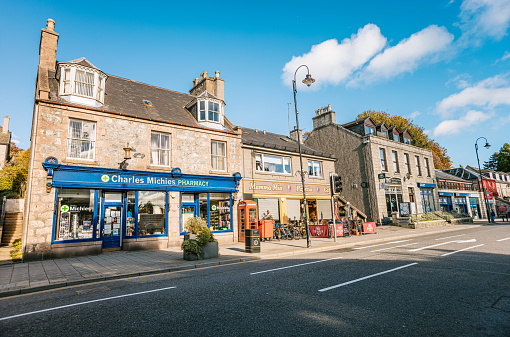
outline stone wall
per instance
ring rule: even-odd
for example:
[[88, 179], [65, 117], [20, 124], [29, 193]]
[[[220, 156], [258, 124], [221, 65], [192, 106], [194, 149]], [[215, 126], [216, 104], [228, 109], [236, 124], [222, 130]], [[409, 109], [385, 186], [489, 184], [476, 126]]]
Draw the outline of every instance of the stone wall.
[[[53, 224], [53, 213], [55, 198], [55, 189], [46, 192], [47, 174], [42, 165], [45, 159], [50, 156], [56, 157], [60, 163], [70, 165], [89, 166], [105, 168], [119, 168], [119, 164], [123, 159], [124, 153], [123, 149], [128, 144], [137, 150], [133, 152], [146, 154], [144, 158], [134, 158], [130, 160], [128, 169], [146, 171], [170, 171], [172, 167], [178, 167], [186, 174], [222, 175], [229, 176], [236, 172], [242, 172], [240, 131], [236, 133], [230, 133], [141, 120], [74, 107], [39, 102], [36, 111], [37, 125], [36, 136], [31, 140], [34, 151], [33, 165], [29, 176], [31, 188], [26, 226], [27, 240], [25, 248], [26, 256], [35, 255], [40, 256], [50, 254], [52, 249], [51, 239]], [[96, 122], [95, 160], [91, 161], [66, 158], [69, 118]], [[150, 146], [151, 130], [171, 134], [171, 165], [167, 169], [150, 165]], [[169, 221], [168, 236], [163, 244], [159, 239], [157, 244], [159, 248], [171, 245], [179, 245], [182, 240], [179, 234], [179, 214], [180, 194], [175, 192], [170, 198], [168, 217]], [[211, 169], [211, 140], [224, 141], [227, 145], [227, 170], [223, 173]], [[237, 235], [236, 233], [223, 233], [216, 235], [221, 242], [233, 242]], [[88, 251], [97, 251], [96, 243], [83, 243], [84, 246], [89, 245]], [[233, 207], [232, 220], [237, 219], [237, 207]], [[64, 249], [62, 245], [54, 245], [55, 248]]]

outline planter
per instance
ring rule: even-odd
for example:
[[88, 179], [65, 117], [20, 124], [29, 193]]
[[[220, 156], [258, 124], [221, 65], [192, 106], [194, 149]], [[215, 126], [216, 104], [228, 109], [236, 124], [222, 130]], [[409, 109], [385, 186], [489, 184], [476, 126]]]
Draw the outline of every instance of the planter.
[[184, 238], [184, 240], [192, 239], [196, 240], [197, 238], [197, 234], [185, 233]]
[[218, 242], [210, 242], [205, 246], [201, 247], [201, 252], [199, 256], [195, 254], [183, 252], [183, 259], [186, 260], [192, 261], [196, 260], [203, 259], [217, 258], [219, 255], [219, 249]]
[[473, 218], [471, 217], [468, 217], [464, 218], [453, 218], [447, 221], [450, 222], [452, 224], [467, 223], [471, 223], [473, 222]]
[[410, 224], [410, 228], [417, 229], [423, 228], [438, 227], [446, 226], [451, 225], [445, 220], [430, 220], [428, 221], [420, 221], [413, 223]]

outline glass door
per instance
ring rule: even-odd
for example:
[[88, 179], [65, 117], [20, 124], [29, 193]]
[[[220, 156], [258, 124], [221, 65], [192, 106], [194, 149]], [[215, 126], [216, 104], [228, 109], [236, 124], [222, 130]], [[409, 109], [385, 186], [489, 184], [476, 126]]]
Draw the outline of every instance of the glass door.
[[121, 249], [122, 243], [122, 235], [124, 211], [123, 206], [123, 193], [105, 192], [104, 195], [104, 205], [101, 214], [103, 214], [101, 221], [101, 226], [102, 248], [105, 249]]
[[183, 233], [185, 230], [186, 221], [191, 218], [195, 217], [195, 206], [193, 205], [183, 205], [182, 207], [181, 205], [182, 221], [182, 229]]

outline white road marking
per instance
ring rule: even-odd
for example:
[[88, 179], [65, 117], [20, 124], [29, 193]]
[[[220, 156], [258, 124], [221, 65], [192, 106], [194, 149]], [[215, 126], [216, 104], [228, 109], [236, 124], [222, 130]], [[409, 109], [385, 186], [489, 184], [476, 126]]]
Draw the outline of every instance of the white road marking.
[[508, 240], [510, 239], [510, 237], [506, 238], [502, 239], [496, 241], [498, 242]]
[[19, 317], [40, 313], [71, 307], [76, 306], [109, 300], [126, 297], [138, 295], [155, 292], [171, 289], [175, 289], [177, 287], [168, 287], [152, 290], [134, 293], [122, 295], [99, 299], [88, 301], [77, 303], [66, 305], [51, 308], [35, 311], [26, 313], [0, 318], [0, 321], [6, 320]]
[[333, 260], [340, 259], [343, 257], [337, 257], [335, 258], [321, 260], [305, 263], [294, 265], [278, 268], [267, 270], [256, 272], [250, 273], [250, 275], [260, 274], [263, 273], [275, 271], [285, 269], [297, 267], [306, 265], [318, 263]]
[[451, 252], [441, 255], [441, 256], [445, 256], [453, 254], [467, 250], [478, 247], [482, 246], [485, 244], [481, 244], [479, 245], [478, 245], [470, 247], [455, 251]]
[[451, 236], [442, 238], [434, 239], [437, 240], [441, 240], [450, 238], [462, 236], [466, 235], [467, 234], [463, 234], [459, 235]]
[[318, 290], [319, 292], [323, 292], [331, 290], [340, 287], [354, 283], [371, 278], [378, 276], [395, 271], [412, 266], [417, 264], [419, 263], [412, 263], [403, 266], [392, 269], [382, 272], [367, 276], [354, 280], [346, 282], [336, 285]]
[[371, 251], [372, 252], [377, 252], [391, 249], [401, 247], [409, 246], [411, 245], [415, 245], [419, 243], [411, 243], [409, 244], [401, 245], [385, 248], [380, 249]]
[[424, 247], [411, 250], [409, 251], [414, 252], [427, 249], [451, 243], [461, 243], [472, 242], [476, 242], [476, 239], [472, 239], [470, 240], [462, 240], [450, 241], [433, 245]]
[[413, 239], [406, 239], [408, 240], [403, 240], [390, 242], [384, 243], [368, 246], [358, 247], [354, 248], [355, 249], [361, 249], [370, 248], [378, 246], [385, 245], [389, 244], [396, 243], [404, 242], [412, 240]]

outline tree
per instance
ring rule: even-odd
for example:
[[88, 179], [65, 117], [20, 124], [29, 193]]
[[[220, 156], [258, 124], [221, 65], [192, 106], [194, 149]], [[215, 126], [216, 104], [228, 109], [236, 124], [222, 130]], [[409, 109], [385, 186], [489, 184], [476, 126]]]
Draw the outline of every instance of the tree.
[[398, 115], [392, 116], [389, 113], [381, 111], [368, 110], [356, 116], [359, 119], [363, 119], [370, 116], [377, 124], [384, 122], [389, 127], [395, 126], [400, 130], [407, 129], [412, 137], [415, 146], [431, 150], [433, 155], [434, 167], [440, 170], [448, 169], [452, 167], [452, 162], [447, 153], [446, 148], [442, 147], [436, 142], [428, 137], [425, 133], [423, 128], [413, 123], [412, 120], [406, 118]]
[[18, 147], [15, 143], [11, 141], [10, 143], [9, 150], [9, 154], [8, 161], [10, 161], [19, 153], [24, 151], [24, 150]]
[[497, 171], [506, 172], [510, 172], [510, 144], [506, 143], [501, 147], [500, 151], [493, 153], [487, 162], [484, 162], [484, 169], [491, 169]]
[[0, 172], [0, 194], [15, 198], [23, 198], [28, 174], [28, 169], [30, 153], [30, 149], [24, 150], [26, 151], [19, 152], [14, 156], [11, 159]]

